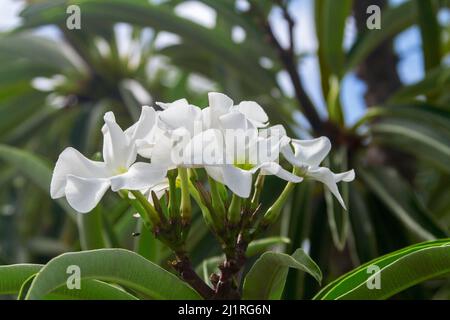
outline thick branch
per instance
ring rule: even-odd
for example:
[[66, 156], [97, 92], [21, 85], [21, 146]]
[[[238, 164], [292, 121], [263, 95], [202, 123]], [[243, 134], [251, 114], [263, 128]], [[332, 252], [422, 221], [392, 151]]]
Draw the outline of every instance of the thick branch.
[[211, 299], [215, 293], [213, 289], [208, 286], [197, 274], [194, 270], [191, 263], [189, 259], [185, 253], [176, 253], [176, 261], [173, 262], [172, 265], [177, 272], [179, 273], [183, 280], [189, 284], [193, 288], [205, 299]]
[[220, 271], [220, 275], [216, 284], [215, 285], [216, 290], [215, 292], [214, 299], [240, 299], [239, 288], [235, 285], [234, 281], [237, 275], [241, 270], [245, 264], [246, 260], [245, 254], [248, 244], [240, 235], [238, 238], [237, 243], [233, 251], [232, 255], [227, 255], [226, 259], [219, 267]]

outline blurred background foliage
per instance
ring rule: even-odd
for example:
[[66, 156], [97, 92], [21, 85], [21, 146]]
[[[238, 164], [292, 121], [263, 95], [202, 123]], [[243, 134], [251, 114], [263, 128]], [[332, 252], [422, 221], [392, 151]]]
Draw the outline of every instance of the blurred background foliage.
[[[138, 118], [141, 105], [154, 105], [155, 101], [171, 101], [184, 97], [194, 104], [206, 107], [208, 90], [224, 92], [235, 100], [255, 100], [262, 105], [274, 123], [282, 123], [292, 136], [304, 138], [326, 134], [333, 142], [333, 151], [327, 161], [332, 168], [342, 171], [355, 167], [357, 179], [354, 183], [340, 186], [350, 210], [343, 211], [321, 185], [307, 182], [298, 185], [278, 225], [268, 234], [288, 238], [276, 249], [290, 253], [300, 246], [307, 250], [323, 271], [325, 284], [352, 268], [383, 254], [420, 241], [447, 237], [450, 230], [450, 48], [449, 1], [429, 0], [394, 1], [378, 0], [311, 0], [310, 25], [298, 20], [299, 0], [200, 0], [196, 1], [100, 0], [30, 0], [21, 2], [20, 25], [0, 36], [0, 264], [27, 262], [43, 263], [62, 252], [103, 247], [122, 247], [131, 249], [164, 266], [169, 253], [150, 233], [141, 228], [127, 204], [111, 193], [99, 207], [87, 215], [76, 215], [64, 201], [51, 201], [48, 192], [52, 167], [61, 151], [70, 145], [93, 157], [100, 149], [102, 117], [107, 109], [115, 112], [123, 128]], [[394, 46], [395, 38], [411, 28], [419, 29], [422, 76], [413, 83], [404, 83], [399, 75], [399, 58]], [[219, 251], [197, 211], [189, 241], [191, 256], [199, 271], [208, 271]], [[318, 291], [317, 283], [295, 271], [290, 271], [284, 296], [291, 299], [310, 298]], [[450, 298], [450, 281], [440, 280], [426, 283], [403, 292], [398, 298]], [[363, 110], [358, 110], [344, 95], [358, 95], [356, 81], [344, 92], [342, 83], [350, 74], [364, 87]], [[374, 3], [382, 9], [381, 30], [370, 30], [366, 27], [367, 7]], [[81, 9], [81, 30], [68, 30], [66, 7], [76, 3]], [[283, 181], [269, 179], [262, 198], [266, 207], [282, 191]], [[317, 47], [305, 51], [297, 31], [299, 25], [313, 30]], [[213, 23], [202, 24], [183, 15], [184, 5], [194, 3], [191, 15], [200, 17], [208, 12], [214, 17]], [[318, 60], [316, 74], [302, 72], [305, 62], [310, 56]], [[313, 79], [320, 79], [317, 92], [306, 90]], [[353, 40], [346, 44], [349, 29], [353, 30]], [[135, 238], [132, 232], [142, 232]]]

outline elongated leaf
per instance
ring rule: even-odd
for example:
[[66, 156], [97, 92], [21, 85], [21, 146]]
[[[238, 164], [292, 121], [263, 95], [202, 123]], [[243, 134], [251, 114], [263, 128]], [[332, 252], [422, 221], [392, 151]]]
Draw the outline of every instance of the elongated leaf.
[[[196, 45], [198, 49], [203, 48], [221, 57], [222, 61], [241, 73], [242, 77], [246, 78], [249, 83], [253, 80], [255, 86], [264, 86], [270, 88], [276, 85], [275, 79], [268, 74], [259, 64], [259, 59], [255, 59], [252, 48], [244, 45], [238, 45], [231, 40], [228, 34], [214, 30], [210, 30], [186, 19], [180, 17], [173, 13], [171, 9], [166, 6], [153, 4], [145, 0], [113, 0], [106, 2], [99, 0], [80, 0], [76, 3], [83, 8], [83, 23], [86, 28], [90, 24], [95, 25], [100, 20], [106, 23], [126, 22], [138, 26], [145, 26], [174, 33], [180, 36], [185, 40]], [[60, 9], [70, 1], [53, 1], [28, 6], [21, 14], [24, 19], [24, 27], [28, 28], [48, 24], [64, 24], [67, 17], [65, 11]], [[259, 79], [258, 83], [254, 82], [255, 76]]]
[[[56, 72], [61, 72], [61, 70], [68, 69], [80, 68], [80, 66], [75, 66], [73, 61], [67, 53], [71, 51], [64, 42], [51, 40], [46, 37], [39, 36], [30, 32], [23, 32], [21, 33], [16, 33], [2, 37], [0, 37], [0, 51], [4, 55], [14, 58], [20, 57], [37, 64], [41, 67], [51, 68]], [[65, 15], [65, 10], [60, 11]]]
[[163, 253], [164, 246], [162, 242], [155, 238], [154, 234], [147, 228], [143, 225], [142, 221], [139, 221], [139, 230], [140, 234], [135, 243], [135, 249], [134, 251], [151, 261], [158, 264], [161, 260]]
[[343, 41], [344, 37], [345, 25], [348, 16], [350, 15], [352, 7], [352, 0], [344, 0], [340, 1], [328, 0], [320, 0], [321, 4], [317, 7], [321, 9], [321, 18], [319, 22], [323, 25], [319, 28], [321, 33], [319, 40], [320, 44], [319, 49], [319, 54], [322, 55], [329, 68], [336, 76], [341, 76], [344, 60]]
[[[334, 244], [338, 250], [343, 250], [347, 241], [349, 225], [349, 213], [344, 209], [327, 188], [324, 188], [325, 198], [327, 207], [328, 221]], [[348, 170], [347, 159], [347, 152], [345, 148], [342, 148], [331, 155], [327, 166], [338, 172], [343, 172]], [[348, 184], [344, 183], [340, 184], [341, 193], [345, 203], [348, 203]]]
[[[45, 161], [26, 151], [9, 146], [0, 144], [0, 159], [5, 161], [16, 168], [43, 190], [48, 193], [50, 192], [50, 184], [52, 172], [48, 165]], [[57, 200], [58, 204], [75, 220], [75, 213], [64, 200]]]
[[77, 220], [81, 246], [83, 250], [87, 250], [104, 248], [106, 245], [103, 233], [102, 222], [102, 217], [101, 206], [97, 206], [95, 209], [88, 213], [84, 214], [77, 214]]
[[[383, 256], [367, 263], [354, 270], [331, 283], [319, 292], [314, 298], [322, 300], [347, 299], [386, 299], [403, 290], [423, 281], [437, 277], [441, 277], [450, 274], [450, 239], [445, 239], [417, 244]], [[373, 279], [379, 276], [380, 284], [379, 289], [375, 288], [369, 289], [368, 282], [372, 283]], [[379, 271], [373, 272], [371, 266], [379, 267]]]
[[431, 126], [415, 121], [411, 121], [407, 119], [386, 119], [388, 120], [373, 124], [371, 128], [375, 138], [381, 143], [398, 148], [409, 153], [413, 154], [419, 158], [423, 159], [445, 171], [450, 172], [448, 164], [450, 161], [450, 135], [437, 130]]
[[42, 265], [34, 264], [19, 264], [13, 265], [0, 266], [0, 295], [13, 294], [17, 294], [21, 287], [23, 282], [25, 281], [34, 274], [36, 274], [42, 267]]
[[27, 299], [42, 299], [47, 294], [66, 283], [68, 274], [66, 272], [68, 266], [75, 265], [80, 268], [82, 279], [94, 279], [112, 282], [136, 291], [149, 298], [154, 299], [200, 299], [199, 294], [181, 280], [174, 275], [135, 253], [122, 249], [100, 249], [96, 250], [64, 254], [53, 259], [42, 269], [34, 280], [27, 295]]
[[398, 6], [386, 10], [382, 12], [381, 23], [381, 30], [368, 30], [359, 37], [350, 51], [347, 57], [346, 69], [348, 70], [352, 69], [360, 63], [377, 47], [384, 41], [403, 31], [414, 23], [417, 17], [417, 13], [414, 1], [407, 1]]
[[259, 254], [271, 247], [278, 244], [288, 244], [290, 243], [290, 239], [285, 237], [281, 237], [275, 236], [274, 237], [270, 237], [256, 240], [252, 241], [249, 245], [246, 252], [246, 256], [249, 257]]
[[[67, 288], [65, 284], [44, 296], [45, 299], [127, 299], [125, 300], [136, 299], [135, 297], [119, 288], [103, 282], [91, 279], [81, 280], [81, 290], [71, 290]], [[24, 298], [25, 297], [30, 286], [35, 277], [43, 267], [43, 265], [31, 264], [18, 264], [12, 265], [0, 266], [0, 295], [13, 294], [19, 294], [19, 299]]]
[[250, 270], [245, 278], [243, 288], [243, 299], [267, 300], [280, 299], [283, 292], [284, 287], [289, 268], [295, 268], [306, 272], [313, 276], [319, 283], [322, 278], [321, 272], [319, 268], [309, 256], [301, 249], [297, 249], [291, 256], [284, 253], [266, 252], [258, 259]]
[[440, 65], [441, 53], [440, 45], [441, 41], [440, 32], [440, 28], [439, 24], [437, 20], [437, 13], [433, 5], [434, 1], [428, 1], [414, 0], [417, 7], [418, 17], [421, 32], [422, 42], [422, 46], [424, 54], [424, 64], [426, 70], [430, 70]]
[[428, 240], [439, 238], [446, 237], [447, 233], [437, 224], [431, 216], [420, 203], [408, 186], [394, 170], [388, 170], [380, 168], [377, 169], [373, 168], [369, 170], [360, 169], [359, 174], [369, 188], [377, 195], [392, 212], [408, 229], [423, 239]]
[[[310, 240], [310, 230], [312, 222], [312, 216], [313, 212], [316, 213], [316, 209], [312, 202], [313, 198], [312, 193], [314, 189], [314, 181], [308, 180], [296, 185], [292, 199], [290, 214], [286, 214], [282, 216], [282, 219], [289, 219], [283, 225], [289, 225], [288, 237], [293, 240], [287, 247], [288, 252], [292, 251], [295, 248], [300, 248], [306, 239]], [[305, 283], [304, 279], [308, 277], [306, 274], [297, 270], [290, 270], [287, 278], [283, 296], [287, 299], [299, 299], [303, 298]]]
[[369, 208], [362, 193], [362, 189], [356, 182], [349, 184], [349, 209], [351, 213], [349, 217], [351, 224], [351, 228], [354, 239], [354, 245], [360, 262], [364, 262], [368, 261], [378, 256], [375, 229], [370, 214]]
[[37, 274], [33, 274], [23, 282], [20, 288], [19, 292], [17, 296], [17, 300], [25, 300], [26, 295], [33, 281]]
[[421, 95], [430, 95], [432, 96], [441, 92], [450, 92], [450, 67], [440, 67], [429, 71], [426, 73], [425, 77], [416, 83], [406, 86], [402, 87], [389, 98], [389, 103], [397, 103], [406, 101], [411, 100]]

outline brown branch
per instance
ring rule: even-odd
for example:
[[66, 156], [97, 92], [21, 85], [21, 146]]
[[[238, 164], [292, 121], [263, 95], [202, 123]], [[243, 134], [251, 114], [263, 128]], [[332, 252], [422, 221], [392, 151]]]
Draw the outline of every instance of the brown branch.
[[[294, 38], [293, 34], [294, 24], [294, 20], [290, 15], [286, 6], [279, 1], [277, 1], [281, 6], [282, 11], [283, 9], [283, 14], [288, 24], [290, 41], [290, 47], [286, 49], [282, 47], [275, 35], [270, 24], [265, 17], [258, 12], [257, 15], [264, 30], [268, 37], [269, 42], [271, 43], [276, 50], [279, 57], [284, 67], [288, 73], [293, 85], [296, 97], [302, 109], [305, 116], [311, 125], [316, 134], [320, 134], [323, 133], [323, 123], [318, 114], [315, 107], [305, 91], [298, 71], [297, 66], [294, 49]], [[257, 10], [257, 4], [252, 4], [252, 10]]]
[[215, 294], [214, 290], [207, 285], [197, 274], [194, 270], [192, 266], [191, 262], [187, 255], [183, 252], [176, 253], [176, 260], [172, 262], [172, 265], [177, 272], [178, 272], [182, 279], [186, 282], [193, 288], [205, 299], [211, 299]]
[[236, 246], [232, 249], [230, 254], [227, 254], [226, 260], [219, 266], [220, 271], [220, 275], [217, 280], [217, 276], [212, 277], [216, 281], [214, 299], [231, 299], [236, 300], [241, 298], [238, 286], [234, 282], [237, 275], [241, 270], [245, 264], [246, 260], [245, 252], [247, 251], [248, 242], [244, 240], [241, 233], [238, 238]]

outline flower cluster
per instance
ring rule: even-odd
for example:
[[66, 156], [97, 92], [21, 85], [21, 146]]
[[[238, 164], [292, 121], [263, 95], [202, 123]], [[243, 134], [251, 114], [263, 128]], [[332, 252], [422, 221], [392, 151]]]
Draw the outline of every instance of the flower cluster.
[[[269, 127], [268, 117], [261, 106], [251, 101], [243, 101], [237, 105], [226, 95], [218, 93], [209, 93], [209, 106], [202, 109], [183, 99], [170, 103], [157, 103], [159, 111], [147, 106], [143, 106], [139, 120], [125, 131], [117, 124], [113, 113], [109, 112], [104, 115], [103, 138], [103, 161], [94, 161], [85, 157], [78, 151], [69, 147], [61, 153], [55, 167], [51, 183], [51, 198], [66, 197], [69, 204], [77, 211], [83, 213], [91, 211], [98, 203], [110, 187], [112, 191], [146, 195], [152, 204], [156, 196], [161, 197], [170, 186], [170, 174], [178, 169], [178, 180], [186, 178], [186, 172], [200, 168], [204, 168], [211, 182], [226, 186], [237, 197], [246, 199], [252, 196], [252, 187], [255, 176], [276, 175], [292, 184], [301, 182], [305, 178], [313, 179], [324, 183], [336, 197], [343, 207], [345, 206], [336, 184], [340, 181], [352, 181], [354, 177], [354, 170], [336, 174], [329, 169], [320, 165], [330, 151], [331, 145], [329, 140], [325, 137], [309, 140], [298, 140], [289, 138], [281, 125]], [[294, 168], [288, 171], [279, 164], [280, 155]], [[147, 161], [137, 161], [139, 155]]]

